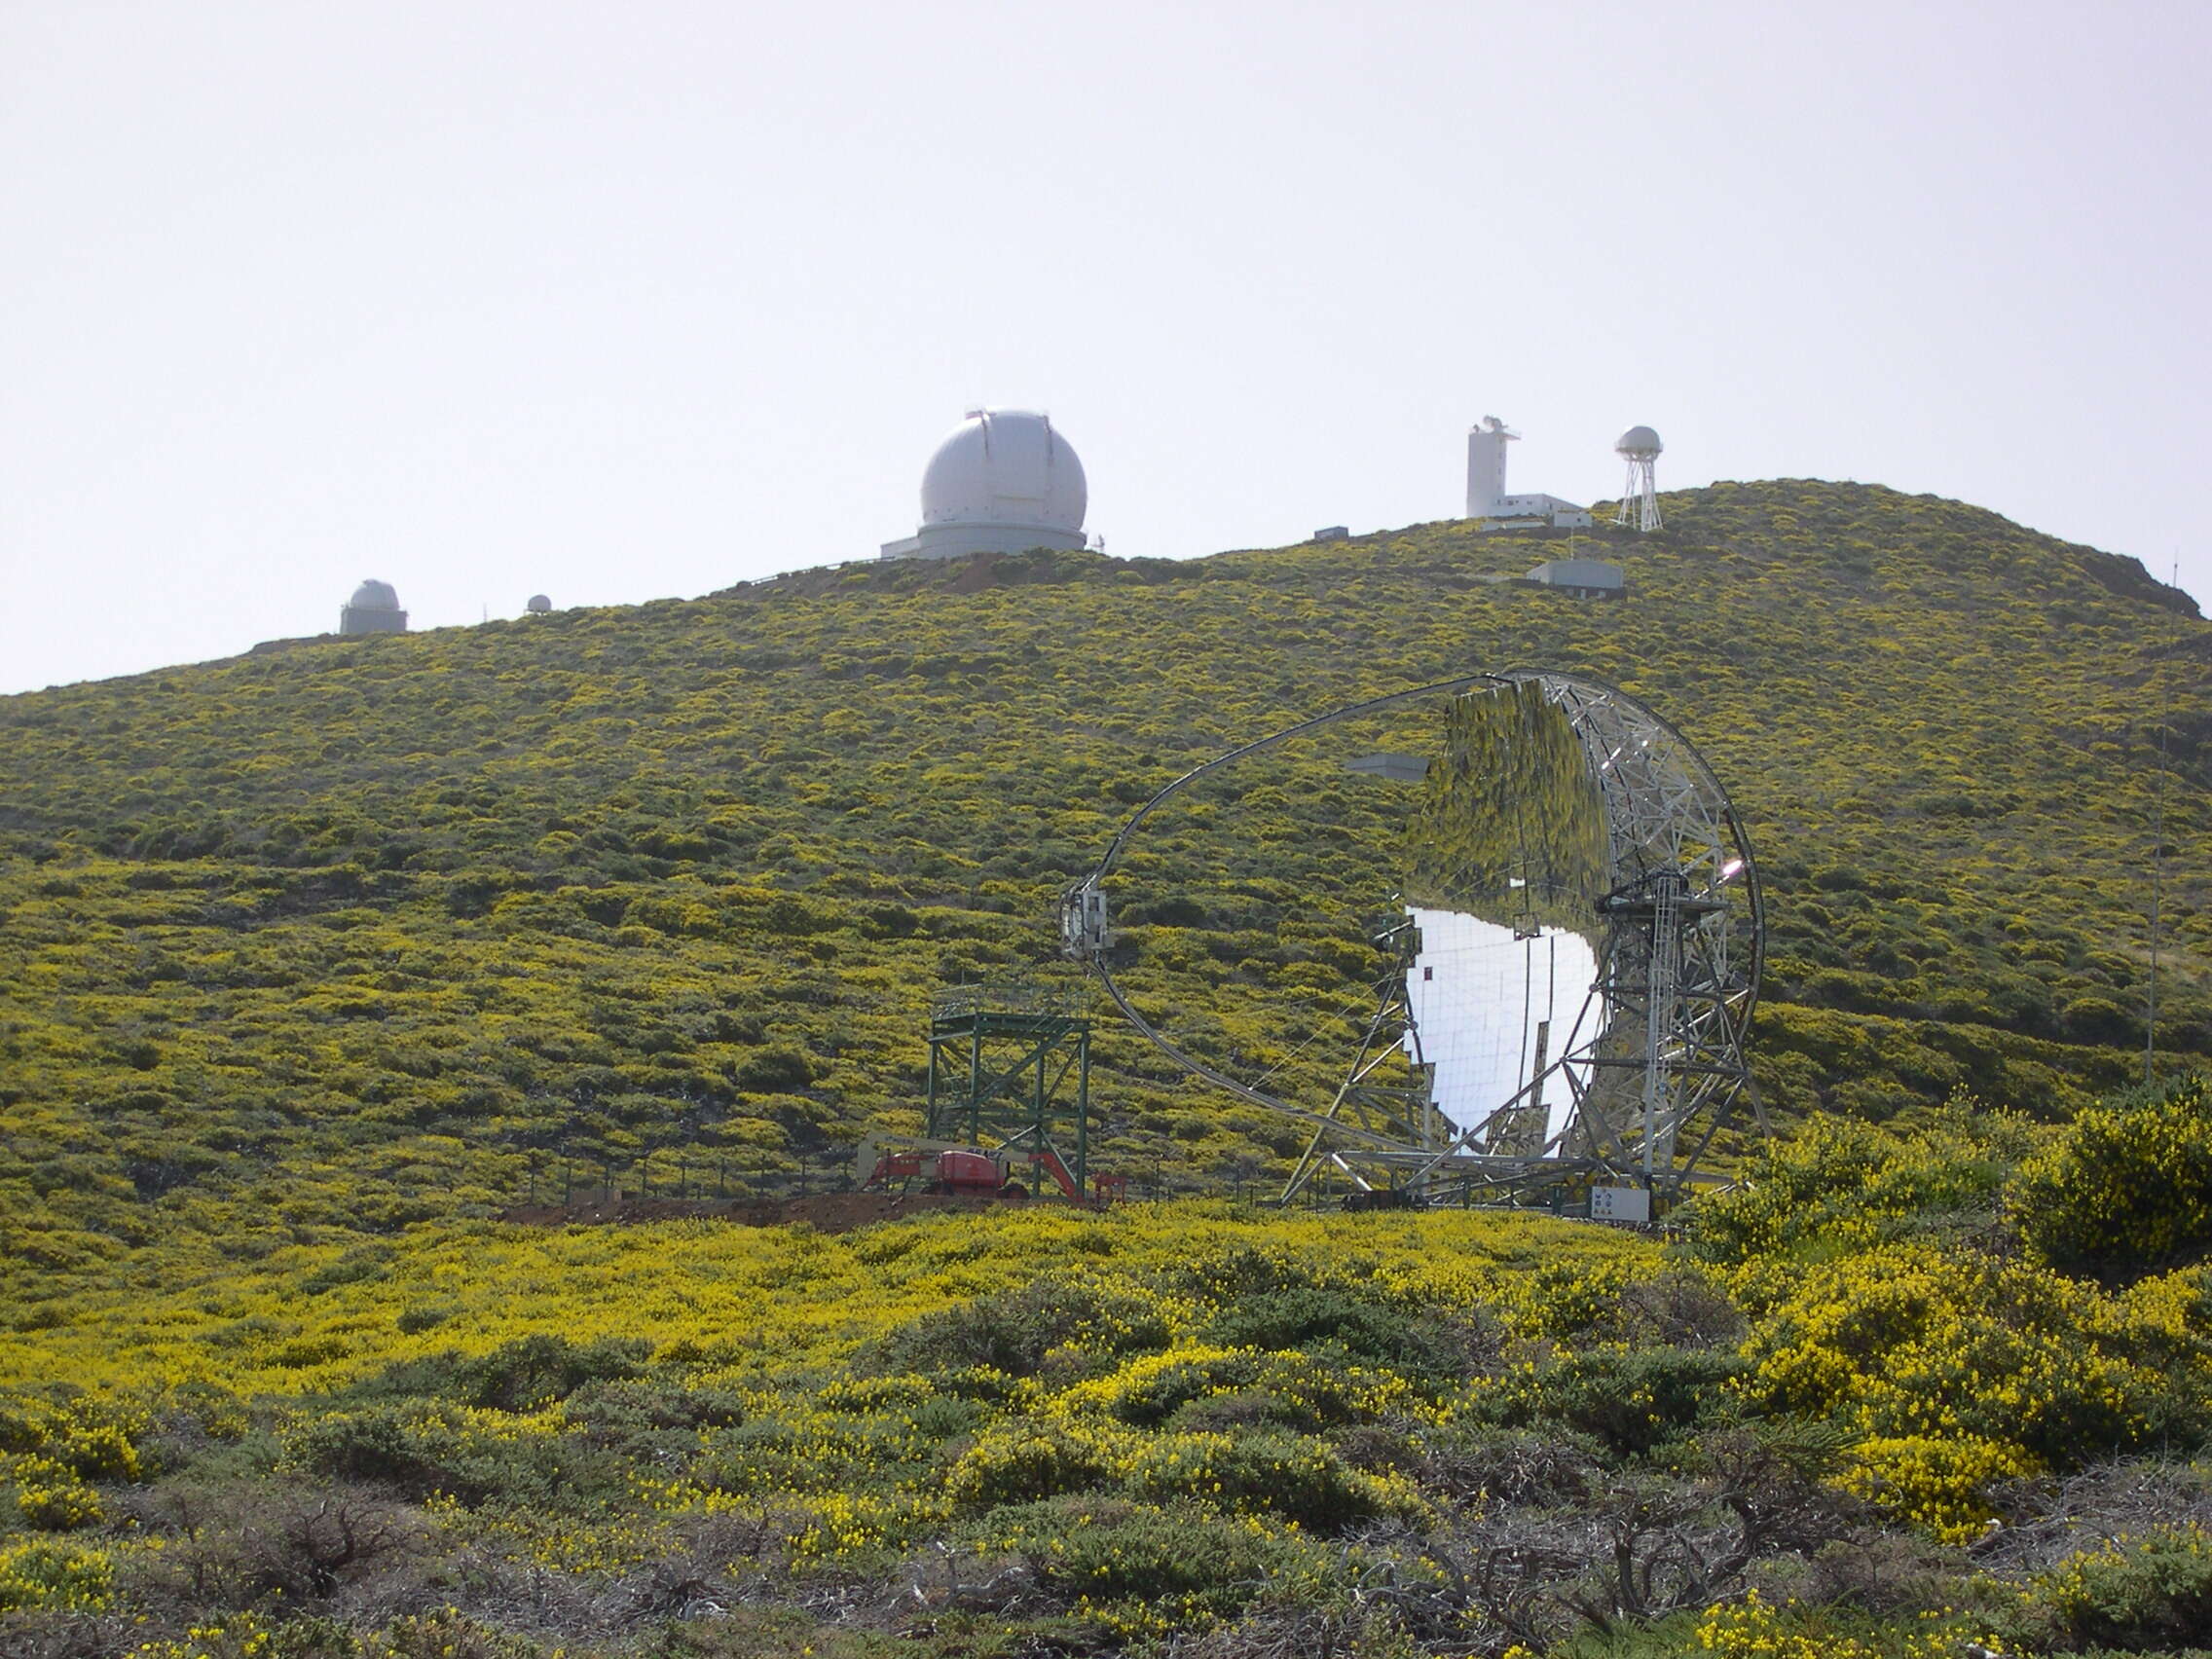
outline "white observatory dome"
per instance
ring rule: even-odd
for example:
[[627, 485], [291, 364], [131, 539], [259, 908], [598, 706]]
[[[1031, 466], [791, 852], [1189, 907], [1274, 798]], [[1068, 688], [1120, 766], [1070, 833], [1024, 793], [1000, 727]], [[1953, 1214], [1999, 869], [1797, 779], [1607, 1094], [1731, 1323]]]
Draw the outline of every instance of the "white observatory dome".
[[925, 530], [934, 525], [970, 524], [1036, 528], [1079, 535], [1088, 502], [1084, 469], [1072, 447], [1042, 413], [1014, 410], [977, 410], [940, 445], [927, 465], [921, 487], [921, 525]]
[[549, 596], [542, 594], [530, 596], [526, 604], [526, 611], [535, 614], [549, 613], [552, 608]]
[[1662, 441], [1653, 428], [1641, 424], [1631, 427], [1616, 440], [1615, 453], [1625, 456], [1656, 456], [1664, 451]]
[[399, 605], [394, 588], [388, 583], [375, 579], [364, 579], [354, 591], [349, 603], [351, 608], [366, 610], [398, 610]]
[[363, 580], [341, 610], [339, 632], [345, 636], [383, 633], [403, 633], [407, 631], [407, 613], [400, 608], [395, 591], [389, 583], [371, 578]]

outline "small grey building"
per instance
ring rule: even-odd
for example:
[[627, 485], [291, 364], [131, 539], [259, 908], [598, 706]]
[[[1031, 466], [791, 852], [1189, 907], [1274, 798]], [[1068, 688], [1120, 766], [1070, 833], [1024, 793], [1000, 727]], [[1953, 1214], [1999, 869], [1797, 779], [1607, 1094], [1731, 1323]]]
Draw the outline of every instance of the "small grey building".
[[400, 608], [395, 591], [388, 583], [372, 578], [363, 580], [341, 610], [339, 634], [349, 636], [387, 633], [405, 633], [408, 628], [408, 613]]
[[1626, 595], [1625, 575], [1622, 567], [1608, 562], [1584, 559], [1563, 559], [1544, 562], [1530, 571], [1528, 579], [1535, 584], [1561, 589], [1578, 598], [1617, 598]]

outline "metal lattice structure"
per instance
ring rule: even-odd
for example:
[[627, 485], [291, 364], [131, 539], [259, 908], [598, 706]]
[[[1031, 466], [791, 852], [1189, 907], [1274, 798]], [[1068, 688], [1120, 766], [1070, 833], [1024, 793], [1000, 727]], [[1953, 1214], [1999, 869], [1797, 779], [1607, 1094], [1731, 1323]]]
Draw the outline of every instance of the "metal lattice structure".
[[[1091, 875], [1065, 896], [1061, 921], [1067, 953], [1088, 964], [1127, 1019], [1177, 1061], [1216, 1087], [1308, 1124], [1310, 1137], [1281, 1196], [1287, 1203], [1334, 1178], [1365, 1191], [1407, 1190], [1419, 1200], [1527, 1200], [1542, 1190], [1629, 1185], [1665, 1198], [1692, 1184], [1715, 1135], [1741, 1117], [1766, 1128], [1744, 1051], [1763, 952], [1763, 903], [1750, 843], [1718, 780], [1683, 736], [1642, 703], [1591, 678], [1540, 670], [1447, 681], [1339, 710], [1238, 749], [1176, 780], [1134, 814]], [[1213, 771], [1332, 724], [1414, 703], [1483, 715], [1476, 699], [1517, 697], [1571, 739], [1559, 762], [1604, 822], [1568, 924], [1591, 941], [1595, 970], [1578, 1014], [1564, 1033], [1537, 1027], [1534, 1059], [1518, 1090], [1490, 1109], [1455, 1121], [1438, 1104], [1434, 1064], [1407, 983], [1421, 944], [1419, 928], [1401, 919], [1382, 938], [1388, 967], [1374, 990], [1371, 1014], [1330, 1098], [1289, 1098], [1197, 1058], [1144, 1018], [1116, 980], [1103, 887], [1144, 821], [1178, 793]], [[1513, 939], [1542, 936], [1528, 876], [1507, 879]], [[1543, 1105], [1547, 1088], [1567, 1108], [1555, 1116]], [[1554, 896], [1554, 918], [1569, 907]]]
[[941, 994], [931, 1007], [925, 1108], [928, 1144], [987, 1148], [1026, 1160], [1074, 1196], [1088, 1194], [1088, 1146], [1091, 1024], [1072, 996], [1041, 987], [958, 987]]
[[1664, 449], [1658, 434], [1646, 425], [1630, 428], [1616, 443], [1616, 453], [1624, 459], [1627, 469], [1624, 489], [1614, 521], [1616, 526], [1649, 534], [1664, 527], [1655, 488], [1655, 461]]

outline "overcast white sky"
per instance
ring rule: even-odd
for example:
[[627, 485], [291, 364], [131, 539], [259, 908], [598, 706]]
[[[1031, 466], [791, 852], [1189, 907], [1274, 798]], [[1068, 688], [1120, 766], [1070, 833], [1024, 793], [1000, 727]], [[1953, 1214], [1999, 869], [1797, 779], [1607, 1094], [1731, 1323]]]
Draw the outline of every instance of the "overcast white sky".
[[563, 605], [635, 602], [854, 557], [913, 529], [919, 470], [940, 436], [978, 400], [1048, 407], [1087, 462], [1095, 529], [1116, 554], [1183, 556], [1456, 515], [1467, 425], [1493, 412], [1521, 428], [1513, 483], [1585, 499], [1618, 490], [1611, 437], [1636, 421], [1664, 433], [1661, 487], [1782, 475], [1862, 479], [1962, 498], [2212, 588], [2206, 542], [2208, 19], [2205, 4], [1421, 4], [804, 5], [0, 1], [0, 691], [137, 671], [325, 629], [359, 577], [393, 581], [419, 628], [513, 613], [539, 589]]

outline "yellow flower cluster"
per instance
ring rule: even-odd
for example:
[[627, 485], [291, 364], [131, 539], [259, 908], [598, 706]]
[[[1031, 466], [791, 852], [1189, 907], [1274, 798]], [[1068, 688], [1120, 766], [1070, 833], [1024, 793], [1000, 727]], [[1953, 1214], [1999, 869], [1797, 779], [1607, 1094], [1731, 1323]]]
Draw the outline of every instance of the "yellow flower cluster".
[[1976, 1629], [1947, 1609], [1933, 1609], [1921, 1615], [1920, 1628], [1866, 1637], [1831, 1628], [1825, 1619], [1807, 1613], [1792, 1602], [1777, 1608], [1752, 1590], [1741, 1601], [1709, 1608], [1693, 1632], [1699, 1652], [1724, 1659], [1955, 1659], [1972, 1649], [1988, 1659], [2006, 1659], [2007, 1651], [1996, 1637]]
[[129, 1659], [262, 1659], [272, 1651], [273, 1630], [268, 1622], [252, 1612], [240, 1612], [218, 1622], [191, 1628], [183, 1638], [145, 1642], [131, 1652]]
[[1995, 1515], [1982, 1496], [1994, 1482], [2036, 1473], [2037, 1462], [2017, 1448], [1970, 1434], [1941, 1438], [1927, 1436], [1870, 1437], [1858, 1444], [1837, 1483], [1947, 1543], [1964, 1544], [1978, 1535]]
[[2031, 1471], [2046, 1456], [2073, 1456], [2133, 1445], [2145, 1431], [2147, 1405], [2174, 1382], [2145, 1358], [2188, 1342], [2186, 1298], [2173, 1291], [2117, 1299], [2039, 1267], [1918, 1242], [1876, 1247], [1818, 1266], [1797, 1265], [1789, 1290], [1778, 1294], [1744, 1348], [1755, 1368], [1747, 1387], [1766, 1405], [1814, 1418], [1837, 1417], [1868, 1439], [1852, 1485], [1899, 1514], [1953, 1538], [1987, 1516], [1973, 1494], [1989, 1481]]
[[0, 1612], [29, 1609], [95, 1611], [110, 1605], [114, 1592], [114, 1567], [106, 1553], [52, 1540], [32, 1539], [0, 1548]]
[[14, 1483], [16, 1507], [25, 1525], [44, 1530], [70, 1530], [99, 1523], [105, 1517], [92, 1479], [136, 1479], [142, 1472], [137, 1441], [147, 1430], [149, 1416], [137, 1403], [107, 1394], [78, 1392], [58, 1397], [32, 1395], [0, 1402], [0, 1447], [13, 1449], [15, 1456], [0, 1455], [0, 1476]]
[[2104, 1102], [2084, 1108], [2021, 1167], [2007, 1196], [2027, 1241], [2050, 1261], [2152, 1267], [2212, 1239], [2212, 1083], [2200, 1075], [2187, 1077], [2160, 1093]]
[[97, 1493], [70, 1465], [46, 1456], [27, 1456], [14, 1458], [8, 1471], [16, 1486], [16, 1504], [25, 1524], [52, 1532], [70, 1530], [99, 1523], [105, 1517]]

